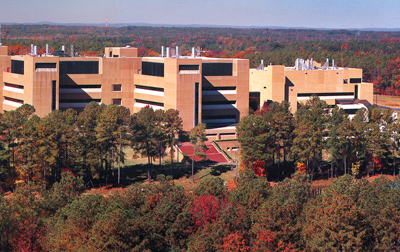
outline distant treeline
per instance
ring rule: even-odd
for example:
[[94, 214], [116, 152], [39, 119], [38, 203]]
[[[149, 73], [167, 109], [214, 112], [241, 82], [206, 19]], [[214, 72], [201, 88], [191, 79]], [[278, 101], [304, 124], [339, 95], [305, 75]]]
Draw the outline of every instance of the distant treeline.
[[139, 48], [139, 56], [159, 56], [161, 46], [180, 46], [181, 55], [189, 55], [192, 47], [200, 47], [204, 56], [245, 58], [250, 59], [250, 67], [258, 67], [262, 58], [266, 64], [282, 64], [288, 66], [293, 66], [296, 58], [312, 58], [320, 62], [325, 62], [327, 58], [334, 59], [337, 66], [362, 68], [364, 72], [363, 79], [367, 82], [374, 82], [376, 93], [395, 95], [400, 95], [398, 75], [400, 67], [399, 59], [400, 45], [400, 32], [333, 30], [287, 29], [202, 28], [176, 27], [138, 27], [134, 26], [120, 27], [74, 26], [28, 25], [4, 25], [2, 31], [3, 43], [9, 46], [9, 54], [27, 54], [30, 49], [30, 44], [39, 45], [39, 54], [44, 52], [45, 44], [49, 44], [52, 49], [60, 49], [64, 44], [68, 51], [72, 43], [79, 55], [103, 56], [105, 47], [130, 45]]

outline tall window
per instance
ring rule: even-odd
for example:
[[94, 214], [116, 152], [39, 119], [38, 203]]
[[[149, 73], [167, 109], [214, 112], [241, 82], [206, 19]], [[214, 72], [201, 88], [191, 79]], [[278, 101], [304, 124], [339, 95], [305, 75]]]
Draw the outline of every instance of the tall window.
[[194, 89], [195, 97], [194, 102], [195, 102], [194, 106], [195, 112], [194, 110], [195, 114], [195, 127], [198, 123], [199, 111], [199, 83], [195, 83], [195, 91]]
[[52, 99], [51, 101], [52, 111], [56, 109], [56, 80], [52, 80]]
[[24, 61], [16, 60], [11, 60], [11, 73], [22, 74], [23, 76], [24, 72]]

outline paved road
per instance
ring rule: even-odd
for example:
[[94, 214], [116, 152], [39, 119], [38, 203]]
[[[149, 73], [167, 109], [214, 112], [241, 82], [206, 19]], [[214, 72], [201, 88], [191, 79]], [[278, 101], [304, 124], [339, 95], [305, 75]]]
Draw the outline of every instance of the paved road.
[[395, 111], [400, 111], [400, 108], [393, 107], [383, 106], [378, 105], [379, 108], [383, 109], [390, 108]]

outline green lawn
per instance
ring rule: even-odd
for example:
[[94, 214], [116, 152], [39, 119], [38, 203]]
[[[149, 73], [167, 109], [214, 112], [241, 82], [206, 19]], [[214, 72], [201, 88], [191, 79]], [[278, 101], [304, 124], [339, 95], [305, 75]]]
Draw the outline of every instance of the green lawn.
[[[195, 183], [192, 182], [191, 173], [191, 164], [174, 163], [172, 170], [169, 157], [165, 157], [162, 161], [162, 165], [160, 167], [158, 159], [153, 161], [152, 172], [152, 179], [154, 180], [158, 174], [162, 174], [166, 176], [172, 176], [175, 184], [183, 186], [186, 190], [193, 190], [199, 183], [199, 182], [209, 177], [219, 177], [226, 181], [232, 180], [236, 174], [235, 170], [231, 170], [232, 166], [228, 165], [218, 165], [206, 163], [200, 164], [202, 163], [195, 164]], [[135, 183], [147, 183], [147, 158], [142, 158], [132, 159], [133, 151], [130, 147], [125, 149], [126, 157], [125, 163], [122, 167], [121, 172], [121, 183], [126, 186]]]
[[400, 98], [399, 96], [395, 96], [377, 95], [379, 96], [374, 95], [373, 105], [374, 104], [375, 104], [377, 100], [378, 105], [384, 106], [395, 107], [400, 107]]

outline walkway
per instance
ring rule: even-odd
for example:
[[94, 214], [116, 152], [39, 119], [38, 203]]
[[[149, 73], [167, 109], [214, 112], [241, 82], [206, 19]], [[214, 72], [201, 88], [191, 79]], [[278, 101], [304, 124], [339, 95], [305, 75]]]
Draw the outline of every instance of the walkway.
[[[206, 147], [207, 145], [208, 149], [205, 153], [207, 157], [206, 160], [217, 163], [228, 163], [228, 160], [213, 146], [211, 142], [206, 142]], [[193, 150], [194, 152], [193, 145], [188, 142], [184, 142], [186, 143], [182, 143], [179, 147], [180, 151], [186, 153], [190, 159], [193, 157]], [[194, 160], [197, 161], [202, 161], [201, 157], [199, 156], [195, 156]]]

